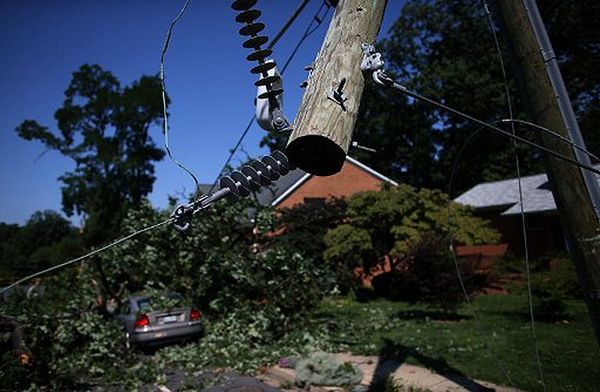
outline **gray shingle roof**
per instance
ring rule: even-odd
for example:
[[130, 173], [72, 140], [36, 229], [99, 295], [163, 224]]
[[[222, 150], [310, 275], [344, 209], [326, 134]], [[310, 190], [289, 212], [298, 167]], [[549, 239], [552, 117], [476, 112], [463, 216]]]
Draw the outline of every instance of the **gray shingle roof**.
[[[494, 209], [501, 210], [503, 215], [512, 215], [521, 213], [521, 209], [519, 199], [519, 188], [518, 179], [514, 178], [512, 179], [483, 183], [477, 185], [453, 200], [459, 203], [470, 206], [476, 209]], [[556, 205], [553, 197], [548, 179], [546, 174], [539, 174], [521, 178], [521, 183], [523, 195], [523, 208], [525, 213], [533, 213], [551, 211], [556, 211]], [[600, 178], [596, 176], [597, 180]]]

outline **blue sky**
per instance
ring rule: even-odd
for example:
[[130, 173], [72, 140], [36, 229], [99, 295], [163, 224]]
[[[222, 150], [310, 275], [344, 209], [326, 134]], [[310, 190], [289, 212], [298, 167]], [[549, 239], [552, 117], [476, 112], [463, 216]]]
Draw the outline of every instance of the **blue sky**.
[[[35, 160], [44, 150], [42, 143], [22, 141], [13, 130], [25, 119], [32, 119], [55, 130], [54, 111], [61, 106], [72, 72], [84, 63], [97, 64], [110, 71], [125, 85], [145, 74], [157, 74], [165, 31], [184, 2], [174, 0], [134, 1], [42, 0], [36, 1], [0, 0], [0, 153], [0, 221], [23, 224], [36, 210], [61, 209], [60, 175], [74, 168], [73, 163], [56, 152], [49, 152]], [[255, 94], [249, 62], [245, 60], [248, 50], [241, 47], [243, 39], [237, 32], [240, 26], [234, 21], [236, 13], [229, 8], [230, 0], [192, 0], [185, 14], [176, 26], [166, 58], [167, 89], [172, 102], [170, 109], [170, 144], [175, 156], [193, 170], [202, 182], [212, 182], [254, 110], [253, 101]], [[284, 78], [286, 113], [291, 120], [297, 111], [303, 91], [298, 85], [306, 76], [303, 67], [312, 62], [321, 45], [332, 13], [304, 44], [292, 62]], [[154, 206], [165, 208], [168, 196], [191, 191], [194, 185], [188, 176], [166, 159], [156, 165], [156, 181], [149, 197]], [[261, 0], [256, 6], [264, 13], [259, 20], [268, 25], [264, 33], [272, 38], [298, 4], [299, 0]], [[320, 5], [322, 0], [311, 0], [301, 16], [275, 48], [274, 57], [282, 65]], [[252, 157], [266, 153], [257, 146], [265, 132], [255, 124], [242, 145]], [[389, 0], [380, 37], [386, 33], [399, 14], [403, 0]], [[155, 126], [151, 134], [158, 145], [163, 145], [161, 129]]]

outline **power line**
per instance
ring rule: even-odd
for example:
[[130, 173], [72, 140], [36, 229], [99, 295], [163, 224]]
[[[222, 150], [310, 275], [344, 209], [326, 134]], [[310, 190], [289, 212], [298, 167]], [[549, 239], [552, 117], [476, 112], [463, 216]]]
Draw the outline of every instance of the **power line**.
[[547, 133], [552, 136], [557, 138], [573, 147], [574, 148], [579, 150], [597, 161], [600, 161], [600, 158], [591, 152], [572, 141], [568, 138], [563, 136], [557, 132], [544, 127], [537, 124], [522, 120], [512, 118], [510, 119], [504, 119], [492, 122], [491, 124], [504, 123], [508, 122], [522, 124], [539, 130]]
[[[524, 260], [527, 283], [528, 295], [528, 301], [531, 331], [533, 342], [535, 358], [539, 377], [544, 391], [547, 390], [542, 366], [540, 357], [539, 348], [535, 324], [535, 320], [533, 306], [531, 276], [528, 243], [527, 227], [524, 207], [520, 165], [518, 154], [517, 142], [513, 138], [513, 147], [515, 158], [518, 182], [518, 188], [522, 233], [524, 244]], [[516, 135], [514, 118], [511, 98], [507, 75], [502, 53], [489, 8], [486, 0], [482, 0], [487, 18], [489, 28], [493, 37], [496, 51], [501, 69], [510, 119], [510, 123], [513, 136]]]
[[120, 239], [114, 241], [100, 248], [94, 250], [84, 255], [46, 269], [27, 276], [15, 282], [4, 288], [0, 289], [0, 295], [1, 295], [16, 286], [31, 279], [42, 276], [54, 271], [61, 269], [70, 265], [86, 259], [90, 257], [103, 252], [115, 246], [124, 242], [141, 234], [155, 229], [162, 226], [173, 222], [174, 218], [169, 218], [169, 219], [136, 231]]
[[[319, 8], [309, 23], [303, 34], [286, 61], [283, 66], [281, 72], [283, 74], [296, 54], [302, 44], [309, 36], [313, 34], [322, 23], [323, 20], [329, 12], [330, 8], [329, 4], [325, 0]], [[324, 7], [326, 7], [325, 13], [321, 16], [319, 16]], [[316, 24], [313, 28], [312, 26], [315, 21]]]
[[[303, 42], [321, 25], [322, 21], [329, 11], [331, 6], [325, 0], [323, 2], [309, 23], [303, 34], [286, 60], [283, 67], [280, 72], [281, 76], [284, 74], [292, 59], [294, 58]], [[235, 154], [247, 135], [254, 121], [255, 117], [253, 114], [247, 125], [242, 132], [235, 145], [219, 172], [210, 188], [209, 193], [214, 190], [221, 175]], [[297, 9], [292, 16], [280, 30], [277, 34], [275, 38], [267, 48], [272, 49], [281, 38], [295, 19], [299, 13]], [[319, 15], [324, 7], [327, 7], [325, 12], [320, 18]], [[301, 4], [298, 8], [303, 9], [306, 4]], [[316, 20], [317, 24], [315, 27], [311, 27]]]
[[286, 32], [303, 10], [307, 4], [308, 4], [309, 0], [301, 0], [301, 2], [285, 24], [284, 24], [280, 30], [273, 39], [268, 46], [268, 49], [273, 49], [273, 48]]
[[412, 97], [418, 100], [426, 102], [432, 105], [462, 117], [478, 124], [484, 127], [498, 132], [511, 139], [530, 146], [547, 153], [557, 158], [575, 165], [581, 168], [600, 175], [600, 171], [589, 165], [581, 163], [573, 159], [563, 155], [555, 151], [540, 145], [527, 139], [514, 135], [509, 132], [460, 111], [447, 106], [441, 103], [412, 91], [405, 87], [391, 80], [389, 86], [402, 92], [407, 95]]
[[161, 53], [160, 62], [160, 73], [161, 91], [163, 111], [163, 126], [165, 150], [166, 150], [168, 155], [172, 162], [183, 170], [192, 177], [196, 187], [196, 191], [198, 192], [200, 188], [199, 182], [197, 178], [191, 170], [181, 163], [173, 156], [169, 146], [169, 133], [166, 92], [164, 62], [171, 38], [174, 27], [179, 20], [183, 15], [191, 0], [186, 0], [179, 13], [171, 23], [166, 35]]

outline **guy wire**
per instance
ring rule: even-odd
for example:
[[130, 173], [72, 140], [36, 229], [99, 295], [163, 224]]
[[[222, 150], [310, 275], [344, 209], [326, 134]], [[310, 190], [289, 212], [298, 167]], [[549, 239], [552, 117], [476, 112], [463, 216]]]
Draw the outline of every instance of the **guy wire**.
[[24, 277], [5, 287], [0, 290], [0, 296], [14, 287], [29, 280], [63, 268], [105, 251], [115, 246], [124, 242], [141, 234], [155, 229], [162, 226], [173, 222], [174, 218], [169, 218], [169, 219], [136, 231], [122, 238], [116, 240], [110, 243], [92, 251], [86, 254], [62, 263]]
[[[527, 283], [530, 324], [536, 362], [538, 371], [538, 375], [544, 391], [547, 390], [542, 366], [540, 356], [533, 308], [532, 291], [528, 242], [526, 219], [523, 200], [523, 193], [521, 177], [520, 165], [516, 140], [512, 139], [514, 151], [517, 175], [522, 234], [524, 243], [524, 260]], [[512, 103], [505, 66], [502, 53], [489, 8], [486, 0], [482, 0], [489, 28], [492, 34], [502, 74], [510, 120], [512, 134], [516, 135]]]

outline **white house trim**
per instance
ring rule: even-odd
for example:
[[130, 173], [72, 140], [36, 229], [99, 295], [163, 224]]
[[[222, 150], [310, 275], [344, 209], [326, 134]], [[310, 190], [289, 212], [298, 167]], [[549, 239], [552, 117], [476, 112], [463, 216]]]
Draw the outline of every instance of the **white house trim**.
[[311, 177], [312, 175], [308, 173], [307, 173], [303, 176], [293, 184], [284, 192], [278, 197], [271, 202], [271, 206], [276, 206], [278, 204], [286, 198], [299, 187]]
[[[351, 163], [377, 178], [390, 184], [394, 186], [398, 186], [398, 183], [376, 171], [355, 159], [347, 155], [347, 160]], [[280, 195], [275, 199], [271, 203], [272, 206], [276, 206], [284, 200], [304, 183], [313, 175], [307, 173], [299, 179]]]
[[355, 159], [349, 156], [347, 156], [347, 160], [364, 170], [376, 177], [380, 179], [389, 183], [394, 186], [398, 186], [398, 183], [391, 179], [385, 176], [369, 167]]

